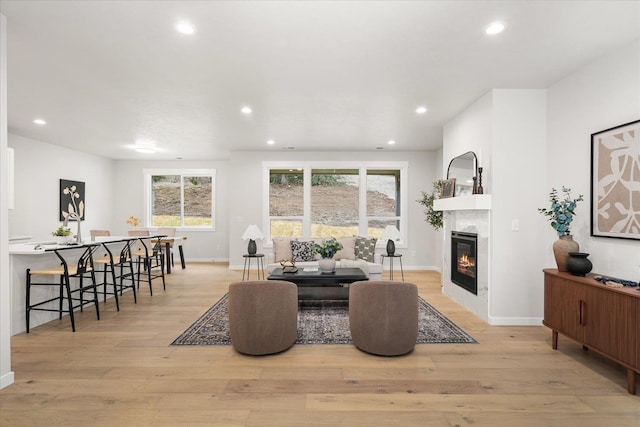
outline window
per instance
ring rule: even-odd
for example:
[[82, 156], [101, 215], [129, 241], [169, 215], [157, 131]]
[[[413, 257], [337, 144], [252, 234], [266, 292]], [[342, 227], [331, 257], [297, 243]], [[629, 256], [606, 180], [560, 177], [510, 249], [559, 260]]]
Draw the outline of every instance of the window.
[[265, 180], [268, 184], [264, 191], [268, 196], [265, 228], [270, 238], [277, 237], [338, 237], [360, 235], [379, 238], [386, 225], [395, 225], [404, 237], [401, 242], [406, 242], [406, 235], [403, 206], [407, 168], [406, 162], [379, 162], [371, 163], [329, 162], [301, 163], [279, 162], [264, 162]]
[[145, 198], [146, 202], [145, 217], [145, 224], [149, 227], [179, 227], [183, 228], [215, 230], [214, 205], [215, 170], [201, 169], [178, 170], [144, 169], [145, 183]]

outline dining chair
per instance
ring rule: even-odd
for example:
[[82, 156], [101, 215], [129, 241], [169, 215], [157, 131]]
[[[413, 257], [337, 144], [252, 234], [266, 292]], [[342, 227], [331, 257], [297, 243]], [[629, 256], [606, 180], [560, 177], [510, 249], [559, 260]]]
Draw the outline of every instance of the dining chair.
[[[128, 230], [128, 235], [132, 237], [138, 237], [138, 240], [134, 241], [131, 250], [131, 255], [135, 258], [137, 266], [137, 286], [140, 287], [140, 282], [143, 269], [149, 284], [150, 295], [153, 295], [152, 286], [152, 280], [156, 278], [162, 278], [163, 290], [166, 290], [164, 267], [164, 254], [161, 239], [152, 240], [149, 229]], [[159, 268], [159, 274], [157, 271]]]

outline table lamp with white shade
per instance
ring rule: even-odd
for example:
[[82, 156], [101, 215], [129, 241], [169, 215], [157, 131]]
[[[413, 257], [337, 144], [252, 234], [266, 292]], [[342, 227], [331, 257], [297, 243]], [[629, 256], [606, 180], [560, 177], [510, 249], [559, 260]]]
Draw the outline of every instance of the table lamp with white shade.
[[242, 239], [245, 240], [249, 239], [247, 251], [249, 255], [255, 255], [257, 251], [257, 246], [255, 240], [264, 238], [264, 236], [260, 229], [256, 225], [252, 224], [247, 227], [242, 236]]
[[380, 237], [381, 241], [387, 240], [386, 251], [387, 251], [387, 255], [391, 256], [395, 254], [395, 245], [394, 240], [399, 240], [401, 236], [399, 231], [396, 226], [392, 225], [387, 225], [384, 230]]

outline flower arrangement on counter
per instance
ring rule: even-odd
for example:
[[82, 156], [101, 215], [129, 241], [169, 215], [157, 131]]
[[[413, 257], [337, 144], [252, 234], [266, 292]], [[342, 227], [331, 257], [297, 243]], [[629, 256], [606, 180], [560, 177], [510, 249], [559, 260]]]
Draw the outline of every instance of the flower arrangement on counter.
[[140, 222], [139, 218], [133, 215], [126, 219], [126, 224], [130, 225], [134, 228], [138, 226], [140, 223]]
[[551, 204], [549, 208], [538, 208], [539, 212], [548, 217], [552, 227], [556, 230], [558, 236], [570, 235], [570, 227], [575, 215], [575, 209], [579, 201], [583, 201], [583, 195], [579, 195], [578, 198], [572, 199], [571, 196], [571, 189], [563, 186], [562, 191], [564, 194], [564, 199], [560, 200], [558, 196], [558, 192], [554, 187], [549, 194]]
[[339, 250], [343, 249], [343, 245], [334, 238], [329, 239], [325, 240], [320, 244], [314, 244], [313, 251], [321, 255], [321, 257], [326, 259], [328, 258], [332, 258]]

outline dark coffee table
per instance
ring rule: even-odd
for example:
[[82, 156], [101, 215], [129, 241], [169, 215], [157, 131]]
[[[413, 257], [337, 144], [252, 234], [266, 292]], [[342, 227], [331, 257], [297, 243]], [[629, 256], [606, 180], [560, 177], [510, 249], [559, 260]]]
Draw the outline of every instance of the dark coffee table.
[[301, 267], [296, 273], [284, 273], [282, 268], [275, 268], [267, 278], [269, 280], [283, 280], [295, 283], [298, 287], [298, 300], [348, 300], [349, 296], [349, 288], [342, 285], [368, 279], [362, 270], [358, 268], [336, 268], [335, 273], [322, 273], [319, 271], [304, 271]]

